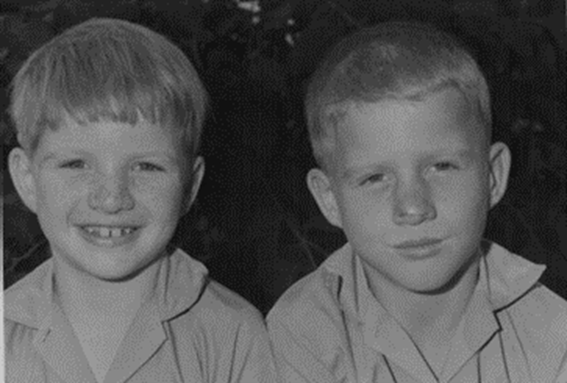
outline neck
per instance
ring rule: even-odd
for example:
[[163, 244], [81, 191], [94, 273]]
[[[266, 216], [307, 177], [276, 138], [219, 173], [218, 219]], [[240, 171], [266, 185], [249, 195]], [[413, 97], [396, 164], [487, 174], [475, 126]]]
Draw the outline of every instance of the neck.
[[112, 281], [102, 280], [84, 272], [79, 271], [55, 257], [54, 262], [56, 293], [67, 316], [72, 320], [90, 320], [96, 318], [102, 321], [106, 318], [132, 318], [144, 302], [155, 288], [161, 262], [155, 262], [134, 278], [124, 281]]
[[478, 256], [466, 269], [454, 285], [445, 291], [435, 294], [428, 294], [418, 293], [401, 288], [390, 283], [382, 277], [371, 271], [366, 272], [372, 293], [383, 306], [389, 312], [417, 343], [421, 343], [421, 340], [425, 341], [432, 336], [437, 340], [448, 341], [458, 326], [476, 286], [479, 268], [479, 261]]

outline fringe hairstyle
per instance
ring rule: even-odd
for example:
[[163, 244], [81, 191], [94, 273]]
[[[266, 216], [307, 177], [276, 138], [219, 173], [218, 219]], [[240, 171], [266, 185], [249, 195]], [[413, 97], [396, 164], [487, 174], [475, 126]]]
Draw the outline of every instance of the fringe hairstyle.
[[181, 50], [163, 36], [142, 26], [118, 19], [92, 19], [67, 30], [38, 49], [27, 59], [14, 78], [12, 86], [10, 113], [16, 128], [20, 145], [32, 158], [38, 148], [41, 138], [46, 129], [57, 130], [66, 117], [70, 117], [81, 124], [107, 120], [135, 125], [140, 118], [171, 130], [182, 145], [187, 159], [192, 162], [197, 154], [200, 137], [205, 118], [207, 99], [206, 91], [194, 67]]

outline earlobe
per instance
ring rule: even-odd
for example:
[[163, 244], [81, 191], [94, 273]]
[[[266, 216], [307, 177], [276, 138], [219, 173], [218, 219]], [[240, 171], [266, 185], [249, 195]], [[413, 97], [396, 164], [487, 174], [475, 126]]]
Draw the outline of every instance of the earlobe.
[[511, 154], [509, 148], [503, 142], [497, 142], [490, 147], [490, 161], [489, 165], [490, 177], [490, 208], [494, 207], [502, 198], [506, 190], [511, 164]]
[[192, 205], [195, 200], [204, 176], [205, 169], [205, 165], [203, 157], [197, 157], [194, 163], [193, 167], [191, 181], [192, 179], [191, 191], [185, 203], [184, 210], [185, 215], [189, 211]]
[[33, 164], [22, 148], [14, 148], [10, 153], [8, 158], [10, 175], [17, 192], [24, 203], [32, 212], [36, 213], [37, 206], [36, 189], [36, 185], [34, 175], [32, 169]]
[[307, 176], [307, 184], [310, 191], [322, 213], [331, 224], [342, 229], [342, 222], [336, 199], [332, 189], [330, 180], [322, 170], [318, 169], [311, 169]]

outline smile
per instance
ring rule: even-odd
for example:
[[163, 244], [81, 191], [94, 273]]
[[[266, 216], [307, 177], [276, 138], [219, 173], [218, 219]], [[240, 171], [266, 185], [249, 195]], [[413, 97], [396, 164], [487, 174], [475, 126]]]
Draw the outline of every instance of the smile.
[[96, 237], [101, 238], [119, 238], [128, 235], [132, 233], [138, 229], [137, 227], [116, 227], [94, 226], [84, 226], [80, 228], [89, 234]]

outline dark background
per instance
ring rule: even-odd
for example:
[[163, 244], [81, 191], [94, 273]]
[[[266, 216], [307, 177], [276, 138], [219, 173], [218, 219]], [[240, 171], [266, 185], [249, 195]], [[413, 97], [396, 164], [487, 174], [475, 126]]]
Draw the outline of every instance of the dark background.
[[345, 242], [342, 233], [325, 222], [308, 192], [304, 179], [307, 171], [314, 166], [302, 112], [303, 85], [324, 51], [338, 38], [357, 28], [392, 19], [413, 19], [429, 21], [460, 36], [475, 53], [488, 78], [494, 101], [495, 139], [506, 141], [513, 151], [512, 176], [504, 199], [490, 214], [486, 236], [530, 260], [548, 265], [542, 282], [567, 299], [567, 142], [565, 1], [559, 0], [260, 0], [251, 2], [220, 0], [0, 0], [0, 98], [3, 171], [0, 175], [4, 216], [4, 287], [8, 287], [45, 260], [25, 257], [26, 249], [44, 240], [34, 215], [27, 211], [15, 193], [7, 172], [6, 157], [16, 142], [6, 110], [9, 102], [7, 86], [20, 65], [33, 50], [64, 29], [93, 17], [116, 17], [143, 24], [169, 37], [186, 52], [196, 66], [210, 94], [212, 103], [203, 139], [202, 152], [206, 159], [206, 175], [195, 206], [182, 221], [174, 241], [182, 248], [206, 264], [214, 278], [245, 297], [265, 313], [294, 281], [315, 269], [334, 250]]

